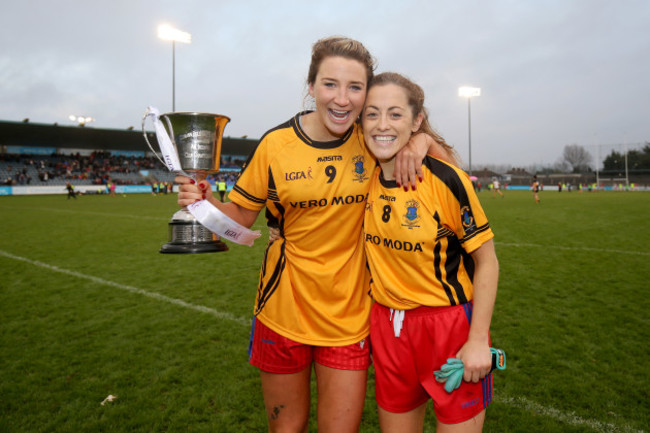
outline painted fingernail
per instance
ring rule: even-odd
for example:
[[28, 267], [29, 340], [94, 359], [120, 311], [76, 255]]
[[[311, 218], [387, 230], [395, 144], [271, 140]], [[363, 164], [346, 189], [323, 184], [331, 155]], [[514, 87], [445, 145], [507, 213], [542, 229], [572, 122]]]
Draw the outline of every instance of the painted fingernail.
[[415, 191], [416, 189], [416, 185], [414, 185], [416, 184], [412, 185], [412, 190]]
[[197, 183], [196, 182], [194, 179], [190, 179], [190, 183], [193, 184]]
[[202, 198], [205, 199], [206, 199], [206, 194], [202, 194]]
[[405, 186], [403, 187], [405, 192], [408, 192], [408, 188], [409, 187]]
[[423, 181], [423, 177], [419, 176], [419, 181], [422, 182]]

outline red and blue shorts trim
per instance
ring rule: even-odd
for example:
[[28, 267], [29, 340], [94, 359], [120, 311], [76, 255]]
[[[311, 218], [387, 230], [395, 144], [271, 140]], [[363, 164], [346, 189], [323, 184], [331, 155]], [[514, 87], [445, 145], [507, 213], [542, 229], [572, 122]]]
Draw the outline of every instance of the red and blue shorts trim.
[[277, 333], [262, 323], [258, 318], [254, 318], [249, 345], [249, 363], [268, 373], [286, 374], [297, 373], [311, 366], [315, 362], [328, 367], [345, 370], [366, 370], [370, 365], [370, 349], [368, 339], [364, 339], [357, 343], [343, 346], [314, 346], [296, 342]]

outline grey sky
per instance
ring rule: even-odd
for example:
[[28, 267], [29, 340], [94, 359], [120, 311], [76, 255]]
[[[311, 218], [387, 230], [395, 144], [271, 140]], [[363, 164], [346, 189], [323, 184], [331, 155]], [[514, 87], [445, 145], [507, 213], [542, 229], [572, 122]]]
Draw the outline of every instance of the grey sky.
[[141, 118], [148, 104], [171, 112], [172, 98], [172, 43], [157, 39], [157, 26], [165, 22], [192, 34], [192, 45], [176, 44], [176, 110], [216, 112], [232, 118], [225, 131], [227, 136], [257, 138], [304, 107], [305, 81], [312, 42], [322, 37], [339, 33], [362, 41], [378, 60], [378, 72], [390, 70], [408, 75], [424, 88], [432, 122], [443, 136], [456, 147], [464, 161], [468, 160], [467, 101], [457, 96], [458, 86], [470, 85], [482, 88], [482, 96], [472, 100], [472, 164], [550, 165], [560, 157], [565, 144], [582, 144], [595, 155], [595, 144], [635, 143], [650, 140], [650, 2], [646, 0], [457, 0], [443, 1], [393, 0], [265, 1], [257, 0], [118, 0], [106, 1], [32, 0], [16, 1], [2, 0], [0, 20], [0, 120], [18, 121], [28, 117], [32, 122], [71, 125], [69, 114], [88, 115], [97, 119], [89, 127], [125, 129], [130, 126], [140, 128]]

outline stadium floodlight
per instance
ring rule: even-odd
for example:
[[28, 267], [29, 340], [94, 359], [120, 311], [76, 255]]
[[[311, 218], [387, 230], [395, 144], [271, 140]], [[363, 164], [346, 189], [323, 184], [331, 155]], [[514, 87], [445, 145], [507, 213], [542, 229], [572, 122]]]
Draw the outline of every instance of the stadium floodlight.
[[164, 40], [168, 40], [172, 41], [172, 112], [175, 112], [175, 46], [176, 42], [186, 43], [187, 44], [191, 43], [191, 34], [174, 28], [166, 24], [158, 26], [158, 37]]
[[169, 40], [177, 42], [187, 43], [191, 43], [191, 34], [174, 28], [166, 24], [158, 26], [158, 37], [164, 40]]
[[472, 169], [471, 146], [471, 98], [474, 97], [480, 96], [482, 90], [479, 88], [467, 86], [461, 86], [458, 91], [458, 95], [461, 97], [466, 97], [468, 102], [468, 131], [469, 153], [469, 175], [472, 176]]
[[82, 116], [70, 115], [69, 118], [71, 121], [76, 122], [81, 126], [85, 126], [86, 123], [89, 123], [95, 121], [95, 118], [88, 116]]

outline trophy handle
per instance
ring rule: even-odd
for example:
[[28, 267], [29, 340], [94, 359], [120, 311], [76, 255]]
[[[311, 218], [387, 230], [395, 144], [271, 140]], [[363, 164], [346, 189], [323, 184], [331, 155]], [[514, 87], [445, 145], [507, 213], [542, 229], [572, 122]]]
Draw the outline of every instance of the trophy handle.
[[217, 129], [217, 142], [215, 156], [214, 166], [216, 171], [219, 171], [220, 167], [221, 153], [221, 149], [224, 131], [227, 124], [230, 120], [227, 116], [223, 116], [219, 115], [216, 119]]
[[[149, 141], [147, 135], [145, 128], [145, 123], [148, 116], [152, 114], [149, 110], [148, 108], [147, 110], [143, 116], [142, 121], [142, 130], [145, 141], [150, 149], [151, 149], [155, 157], [166, 167], [167, 165], [163, 159], [158, 155]], [[171, 125], [168, 119], [166, 117], [165, 119], [171, 130]]]

